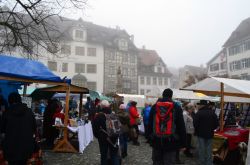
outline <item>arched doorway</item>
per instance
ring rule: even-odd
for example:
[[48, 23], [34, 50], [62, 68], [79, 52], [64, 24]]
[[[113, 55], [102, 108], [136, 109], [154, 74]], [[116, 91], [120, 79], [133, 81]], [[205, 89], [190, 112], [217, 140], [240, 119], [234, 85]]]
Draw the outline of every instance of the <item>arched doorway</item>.
[[83, 75], [81, 75], [80, 73], [72, 77], [72, 84], [78, 86], [82, 87], [86, 87], [87, 85], [87, 78]]

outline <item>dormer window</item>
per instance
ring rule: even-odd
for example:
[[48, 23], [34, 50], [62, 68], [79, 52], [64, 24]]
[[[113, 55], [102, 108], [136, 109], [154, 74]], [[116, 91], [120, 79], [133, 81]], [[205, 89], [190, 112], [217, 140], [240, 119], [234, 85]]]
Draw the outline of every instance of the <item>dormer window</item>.
[[84, 30], [80, 30], [78, 29], [74, 31], [74, 38], [77, 40], [85, 40], [85, 31]]
[[126, 40], [122, 39], [120, 40], [119, 41], [119, 49], [122, 50], [128, 50], [128, 42]]
[[157, 67], [157, 71], [158, 73], [162, 73], [162, 68], [161, 67]]

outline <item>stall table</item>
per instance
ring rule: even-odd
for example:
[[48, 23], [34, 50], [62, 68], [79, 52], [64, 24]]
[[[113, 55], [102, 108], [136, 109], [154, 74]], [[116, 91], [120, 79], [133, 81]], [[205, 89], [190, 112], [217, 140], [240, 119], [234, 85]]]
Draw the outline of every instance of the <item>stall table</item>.
[[94, 136], [93, 135], [92, 127], [91, 122], [89, 122], [84, 125], [79, 126], [75, 127], [72, 127], [68, 126], [67, 128], [71, 131], [75, 133], [78, 133], [79, 148], [79, 152], [82, 153], [83, 153], [84, 149], [88, 146], [91, 141], [93, 141]]
[[236, 128], [224, 128], [224, 130], [223, 131], [219, 131], [215, 133], [217, 134], [227, 138], [228, 142], [228, 147], [229, 151], [230, 151], [234, 150], [238, 148], [238, 144], [241, 142], [245, 142], [247, 145], [248, 141], [249, 131], [250, 130], [238, 127], [234, 127]]

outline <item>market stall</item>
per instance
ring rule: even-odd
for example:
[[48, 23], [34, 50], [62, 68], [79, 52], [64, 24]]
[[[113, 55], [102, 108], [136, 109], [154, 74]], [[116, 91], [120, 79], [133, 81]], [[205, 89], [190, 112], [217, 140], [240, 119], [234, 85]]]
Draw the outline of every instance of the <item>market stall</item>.
[[[216, 132], [215, 137], [217, 138], [222, 137], [222, 138], [227, 140], [228, 144], [227, 147], [225, 147], [220, 150], [216, 150], [219, 151], [218, 155], [220, 156], [222, 151], [223, 153], [223, 158], [224, 160], [228, 151], [236, 150], [234, 149], [238, 146], [240, 142], [248, 143], [249, 134], [249, 130], [244, 128], [238, 127], [232, 127], [224, 128], [225, 121], [224, 120], [224, 112], [225, 102], [245, 102], [250, 103], [250, 81], [230, 79], [224, 78], [211, 77], [203, 80], [195, 84], [188, 87], [184, 88], [184, 90], [191, 90], [195, 92], [199, 92], [207, 95], [214, 96], [220, 96], [220, 129]], [[219, 146], [217, 146], [217, 148], [222, 148]], [[223, 145], [223, 143], [220, 144]]]
[[[66, 93], [66, 102], [69, 102], [69, 97], [70, 93], [76, 94], [80, 94], [79, 115], [80, 117], [82, 110], [82, 102], [83, 94], [88, 94], [89, 92], [90, 91], [86, 88], [73, 85], [64, 86], [60, 85], [57, 86], [53, 86], [44, 88], [41, 88], [37, 89], [30, 95], [36, 98], [43, 99], [46, 97], [46, 96], [51, 98], [55, 93]], [[68, 120], [69, 118], [67, 114], [67, 118], [65, 117], [64, 127], [60, 126], [61, 127], [57, 129], [63, 129], [64, 134], [63, 137], [63, 139], [59, 142], [57, 143], [53, 150], [57, 152], [77, 152], [72, 146], [66, 150], [64, 149], [67, 149], [63, 147], [63, 145], [68, 143], [68, 129], [71, 128], [70, 130], [75, 130], [74, 132], [81, 132], [82, 134], [81, 128], [85, 128], [84, 126], [80, 127], [76, 130], [77, 127], [76, 128], [68, 127]], [[80, 146], [84, 140], [85, 139], [81, 138], [79, 140], [79, 144]], [[82, 148], [81, 145], [79, 148], [79, 149], [81, 153]], [[66, 106], [66, 112], [68, 115], [68, 111]], [[84, 133], [93, 133], [90, 131], [86, 132]], [[81, 134], [80, 137], [82, 137]], [[81, 131], [76, 131], [79, 130]]]
[[[0, 78], [2, 94], [3, 94], [6, 99], [10, 92], [18, 92], [18, 90], [22, 85], [23, 87], [23, 92], [24, 96], [26, 94], [26, 90], [28, 85], [34, 83], [44, 84], [55, 85], [60, 85], [66, 87], [69, 92], [69, 88], [70, 80], [65, 79], [61, 79], [61, 78], [53, 74], [46, 66], [39, 62], [22, 58], [11, 57], [11, 56], [0, 55], [0, 61], [1, 65], [0, 70]], [[67, 143], [67, 138], [65, 142], [63, 145], [64, 151], [72, 151], [71, 147], [72, 148], [71, 144]], [[66, 104], [66, 110], [68, 107], [68, 101]], [[6, 86], [10, 86], [13, 88], [6, 88]], [[67, 111], [65, 115], [67, 118]], [[11, 89], [13, 90], [8, 90]]]

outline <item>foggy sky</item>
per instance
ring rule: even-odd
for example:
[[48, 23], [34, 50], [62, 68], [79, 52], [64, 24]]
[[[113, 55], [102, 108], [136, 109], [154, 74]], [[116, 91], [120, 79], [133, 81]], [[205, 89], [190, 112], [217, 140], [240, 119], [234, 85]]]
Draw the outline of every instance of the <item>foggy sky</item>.
[[101, 25], [114, 28], [118, 26], [122, 29], [135, 36], [135, 43], [138, 48], [141, 48], [144, 44], [147, 49], [155, 49], [168, 66], [179, 67], [186, 65], [194, 65], [198, 66], [202, 64], [205, 65], [214, 55], [220, 51], [223, 45], [233, 31], [240, 23], [243, 20], [250, 17], [250, 0], [149, 0], [88, 0], [88, 6], [86, 11], [79, 13], [65, 13], [66, 16], [70, 16], [76, 19], [81, 17], [85, 20]]

